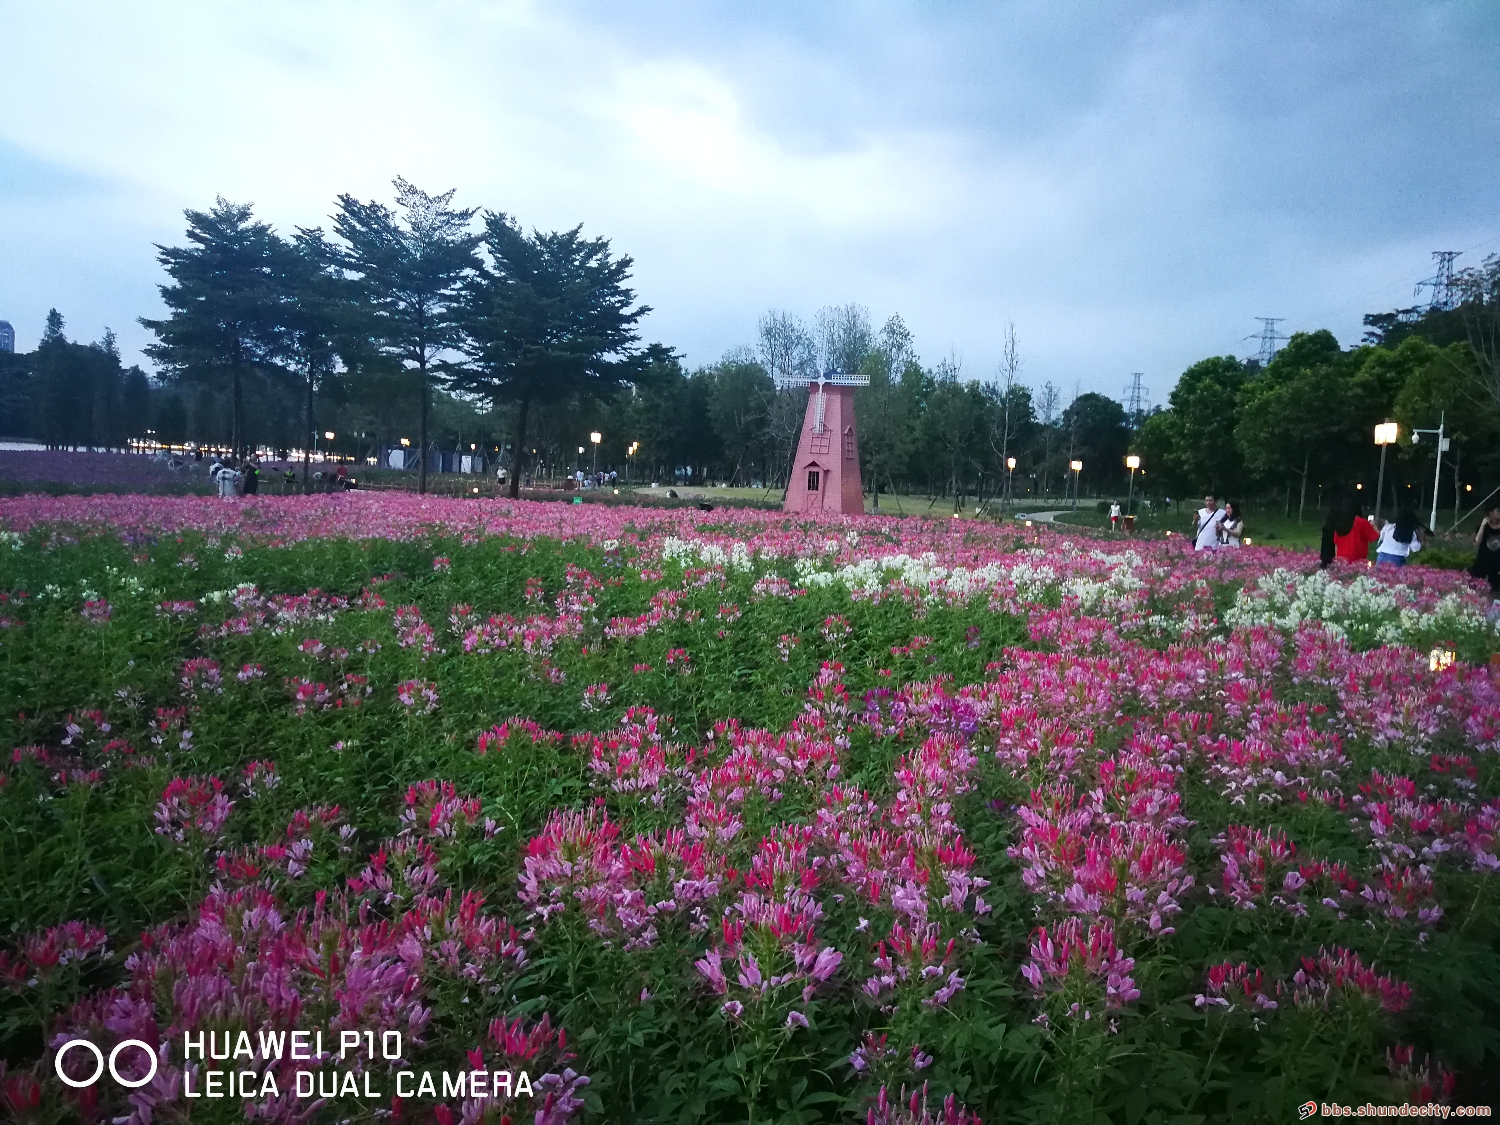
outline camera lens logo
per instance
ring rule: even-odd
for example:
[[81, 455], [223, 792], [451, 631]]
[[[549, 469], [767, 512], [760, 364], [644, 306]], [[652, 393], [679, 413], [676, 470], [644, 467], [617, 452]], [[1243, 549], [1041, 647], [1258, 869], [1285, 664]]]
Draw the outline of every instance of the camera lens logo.
[[[100, 1080], [106, 1067], [106, 1060], [101, 1048], [85, 1039], [74, 1039], [59, 1048], [54, 1061], [54, 1069], [60, 1080], [72, 1088], [88, 1088]], [[144, 1086], [154, 1078], [158, 1069], [157, 1055], [147, 1043], [136, 1039], [126, 1039], [118, 1043], [109, 1053], [107, 1063], [110, 1074], [119, 1085], [132, 1089]], [[140, 1048], [150, 1060], [150, 1068], [145, 1077], [133, 1080], [122, 1077], [117, 1067], [117, 1060], [122, 1051], [131, 1046]], [[71, 1077], [63, 1071], [63, 1061], [68, 1052], [75, 1048], [81, 1048], [93, 1054], [96, 1064], [93, 1074], [86, 1079], [80, 1080]]]
[[1298, 1107], [1299, 1120], [1305, 1120], [1313, 1115], [1317, 1110], [1318, 1106], [1315, 1101], [1309, 1101], [1302, 1104]]

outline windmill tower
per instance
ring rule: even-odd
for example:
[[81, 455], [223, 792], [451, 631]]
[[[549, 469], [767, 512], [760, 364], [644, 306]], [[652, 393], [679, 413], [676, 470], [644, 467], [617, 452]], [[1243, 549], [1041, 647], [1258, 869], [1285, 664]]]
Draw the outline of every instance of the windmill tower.
[[783, 386], [809, 385], [809, 395], [802, 429], [793, 463], [784, 506], [786, 512], [831, 512], [863, 515], [864, 503], [855, 424], [854, 389], [869, 384], [869, 377], [828, 370], [815, 377], [792, 377], [782, 381]]

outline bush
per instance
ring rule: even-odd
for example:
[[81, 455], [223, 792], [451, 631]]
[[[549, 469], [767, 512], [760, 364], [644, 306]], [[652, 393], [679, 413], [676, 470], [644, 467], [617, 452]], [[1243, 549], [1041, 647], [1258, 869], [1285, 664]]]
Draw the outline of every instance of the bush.
[[1429, 546], [1410, 558], [1413, 565], [1424, 565], [1446, 570], [1465, 570], [1474, 562], [1475, 552], [1471, 549]]

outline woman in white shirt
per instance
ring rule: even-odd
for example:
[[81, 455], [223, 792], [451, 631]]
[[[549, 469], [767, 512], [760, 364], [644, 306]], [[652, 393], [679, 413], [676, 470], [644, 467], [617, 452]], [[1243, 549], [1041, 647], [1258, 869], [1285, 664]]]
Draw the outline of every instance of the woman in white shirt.
[[1376, 565], [1404, 566], [1409, 556], [1422, 549], [1420, 530], [1416, 515], [1412, 509], [1405, 508], [1399, 511], [1395, 520], [1386, 522], [1382, 527], [1377, 545]]
[[1228, 501], [1225, 506], [1223, 518], [1219, 525], [1219, 531], [1220, 541], [1223, 546], [1231, 548], [1241, 548], [1244, 526], [1244, 522], [1238, 503], [1234, 501]]

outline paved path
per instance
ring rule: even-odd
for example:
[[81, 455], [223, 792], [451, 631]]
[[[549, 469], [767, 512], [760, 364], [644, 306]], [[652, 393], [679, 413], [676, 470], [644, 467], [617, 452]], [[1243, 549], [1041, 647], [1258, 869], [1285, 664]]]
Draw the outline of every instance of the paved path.
[[1036, 512], [1016, 512], [1016, 518], [1023, 519], [1029, 519], [1034, 522], [1045, 523], [1054, 523], [1057, 516], [1066, 513], [1070, 509], [1051, 510]]

